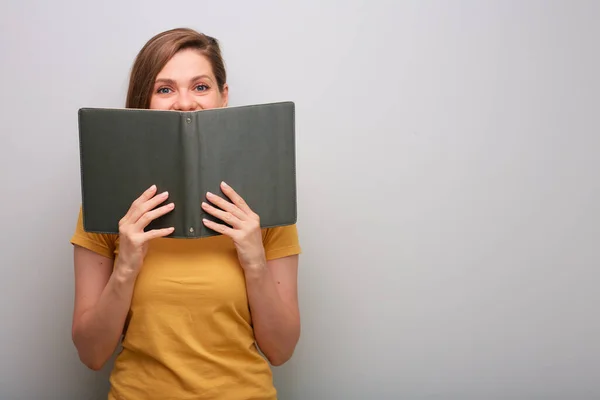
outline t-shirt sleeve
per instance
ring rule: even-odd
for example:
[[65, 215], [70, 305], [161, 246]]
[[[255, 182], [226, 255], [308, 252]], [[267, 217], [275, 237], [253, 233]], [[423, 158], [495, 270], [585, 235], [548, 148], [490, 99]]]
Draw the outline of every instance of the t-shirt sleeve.
[[300, 254], [301, 252], [296, 224], [269, 228], [264, 229], [263, 241], [267, 260], [275, 259], [292, 255]]
[[74, 245], [78, 245], [108, 258], [114, 259], [115, 255], [116, 242], [118, 235], [112, 234], [104, 234], [90, 233], [85, 231], [83, 225], [83, 220], [82, 209], [80, 208], [75, 231], [70, 241]]

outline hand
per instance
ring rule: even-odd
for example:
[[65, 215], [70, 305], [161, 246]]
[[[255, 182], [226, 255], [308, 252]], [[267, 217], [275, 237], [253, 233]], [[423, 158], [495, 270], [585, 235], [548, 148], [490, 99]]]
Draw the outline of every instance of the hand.
[[209, 192], [207, 194], [207, 199], [219, 208], [217, 208], [203, 201], [202, 207], [205, 211], [231, 226], [231, 227], [211, 221], [207, 219], [202, 219], [205, 226], [232, 239], [236, 247], [238, 258], [242, 267], [245, 270], [264, 267], [266, 266], [266, 259], [262, 239], [262, 235], [259, 216], [253, 212], [243, 199], [229, 186], [222, 181], [221, 188], [223, 192], [233, 203]]
[[164, 215], [174, 209], [174, 204], [172, 203], [156, 208], [160, 204], [164, 202], [168, 197], [168, 192], [161, 193], [155, 196], [157, 189], [155, 184], [134, 201], [126, 214], [119, 222], [119, 236], [120, 240], [119, 259], [118, 267], [120, 271], [131, 276], [136, 277], [142, 264], [147, 251], [148, 242], [152, 239], [169, 235], [174, 231], [173, 227], [168, 228], [151, 230], [147, 232], [144, 231], [145, 227], [152, 221], [159, 217]]

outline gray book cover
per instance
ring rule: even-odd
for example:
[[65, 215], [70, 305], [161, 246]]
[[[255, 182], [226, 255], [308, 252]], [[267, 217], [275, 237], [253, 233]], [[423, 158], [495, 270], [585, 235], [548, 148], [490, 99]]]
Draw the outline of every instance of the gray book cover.
[[227, 199], [220, 189], [221, 180], [227, 182], [260, 217], [262, 228], [289, 225], [296, 222], [297, 208], [296, 204], [295, 107], [293, 102], [274, 103], [229, 107], [188, 112], [138, 109], [81, 108], [78, 113], [82, 201], [84, 230], [96, 233], [118, 233], [118, 221], [124, 216], [134, 200], [153, 184], [157, 185], [158, 193], [169, 191], [169, 202], [174, 202], [176, 209], [150, 223], [146, 230], [174, 226], [176, 230], [168, 237], [177, 238], [197, 238], [218, 235], [202, 223], [203, 218], [223, 223], [200, 208], [209, 191]]

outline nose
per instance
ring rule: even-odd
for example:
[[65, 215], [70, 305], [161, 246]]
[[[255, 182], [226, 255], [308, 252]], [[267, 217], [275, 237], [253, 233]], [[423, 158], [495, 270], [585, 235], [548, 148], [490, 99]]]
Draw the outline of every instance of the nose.
[[199, 105], [194, 97], [195, 96], [190, 95], [187, 91], [180, 91], [174, 105], [174, 109], [180, 111], [193, 111], [198, 109]]

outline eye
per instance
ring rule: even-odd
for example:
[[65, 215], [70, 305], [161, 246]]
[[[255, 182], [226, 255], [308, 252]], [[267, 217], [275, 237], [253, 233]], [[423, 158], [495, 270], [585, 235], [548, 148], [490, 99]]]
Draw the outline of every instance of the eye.
[[163, 87], [159, 88], [156, 92], [156, 93], [161, 94], [168, 94], [170, 89], [166, 87]]
[[195, 87], [196, 90], [201, 91], [205, 91], [209, 89], [209, 87], [207, 85], [201, 84]]

